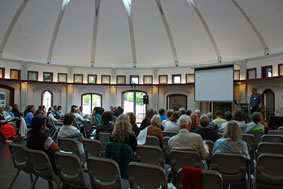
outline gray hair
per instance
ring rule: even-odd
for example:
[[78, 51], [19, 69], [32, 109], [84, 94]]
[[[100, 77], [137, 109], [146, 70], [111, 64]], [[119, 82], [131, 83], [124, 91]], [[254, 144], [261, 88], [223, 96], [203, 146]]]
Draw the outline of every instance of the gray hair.
[[210, 121], [213, 119], [213, 116], [212, 112], [208, 112], [207, 115]]
[[251, 117], [254, 123], [255, 121], [256, 125], [259, 121], [260, 123], [261, 117], [261, 116], [260, 112], [254, 112]]
[[150, 123], [155, 125], [159, 127], [161, 126], [161, 119], [159, 115], [157, 114], [156, 114], [151, 118]]
[[200, 110], [199, 109], [195, 109], [195, 113], [200, 114]]
[[178, 125], [181, 126], [186, 126], [190, 124], [191, 126], [192, 121], [190, 117], [191, 116], [183, 115], [181, 116], [180, 116], [177, 122]]
[[206, 114], [202, 114], [200, 118], [200, 125], [203, 127], [207, 127], [208, 126], [210, 121], [208, 116]]

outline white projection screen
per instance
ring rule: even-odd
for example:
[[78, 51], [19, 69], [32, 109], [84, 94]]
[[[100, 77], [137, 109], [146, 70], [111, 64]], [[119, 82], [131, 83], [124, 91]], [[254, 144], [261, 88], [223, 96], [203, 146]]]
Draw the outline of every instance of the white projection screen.
[[227, 65], [226, 63], [226, 65], [203, 67], [195, 68], [195, 101], [204, 102], [229, 102], [234, 100], [234, 90], [233, 92], [234, 86], [234, 66], [231, 64]]

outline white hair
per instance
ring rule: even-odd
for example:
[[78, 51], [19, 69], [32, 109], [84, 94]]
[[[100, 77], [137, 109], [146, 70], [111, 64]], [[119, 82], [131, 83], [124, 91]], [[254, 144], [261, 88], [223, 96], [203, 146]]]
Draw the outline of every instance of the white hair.
[[190, 117], [191, 116], [185, 115], [181, 115], [183, 116], [180, 116], [177, 122], [178, 125], [180, 126], [184, 126], [191, 125], [192, 121]]
[[195, 113], [200, 113], [200, 110], [199, 109], [195, 109]]

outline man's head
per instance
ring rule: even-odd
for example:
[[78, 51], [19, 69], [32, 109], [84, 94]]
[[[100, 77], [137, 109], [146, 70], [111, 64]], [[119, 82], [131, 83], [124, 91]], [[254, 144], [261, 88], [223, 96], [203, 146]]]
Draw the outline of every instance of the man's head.
[[201, 113], [199, 109], [195, 109], [195, 113], [198, 115], [202, 114]]
[[252, 115], [252, 121], [257, 124], [258, 123], [261, 121], [261, 116], [260, 112], [254, 112]]
[[252, 93], [254, 96], [257, 92], [257, 89], [255, 88], [252, 89]]
[[159, 114], [161, 115], [165, 115], [165, 111], [166, 113], [165, 109], [161, 108], [160, 110], [159, 108]]
[[180, 129], [185, 129], [190, 130], [191, 123], [192, 121], [190, 117], [186, 115], [181, 115], [179, 118], [177, 123], [180, 127]]
[[206, 114], [202, 114], [200, 117], [200, 123], [201, 127], [206, 128], [209, 124], [210, 121], [208, 116]]
[[19, 109], [19, 105], [17, 104], [15, 104], [14, 107], [15, 109]]
[[63, 121], [64, 125], [72, 125], [75, 118], [75, 116], [71, 113], [67, 113], [69, 114], [65, 114], [64, 119]]
[[216, 117], [218, 118], [222, 118], [223, 116], [223, 112], [221, 110], [217, 110], [216, 113]]

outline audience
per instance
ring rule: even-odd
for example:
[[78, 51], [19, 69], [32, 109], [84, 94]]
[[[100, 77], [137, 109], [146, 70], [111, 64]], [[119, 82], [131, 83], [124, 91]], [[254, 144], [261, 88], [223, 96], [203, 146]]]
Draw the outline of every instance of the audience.
[[229, 120], [230, 122], [232, 119], [232, 113], [230, 111], [226, 111], [224, 114], [224, 120], [225, 118], [226, 122], [222, 123], [219, 128], [219, 131], [222, 132], [227, 125]]
[[189, 116], [193, 113], [192, 112], [191, 110], [187, 110], [185, 114]]
[[15, 104], [12, 110], [13, 114], [14, 112], [15, 117], [21, 117], [23, 115], [20, 111], [19, 109], [19, 105], [17, 104]]
[[165, 117], [166, 110], [164, 108], [160, 108], [162, 109], [159, 109], [159, 114], [161, 119], [161, 123], [165, 120], [169, 118], [166, 116]]
[[96, 139], [99, 139], [99, 133], [101, 132], [105, 133], [109, 133], [111, 134], [114, 128], [114, 126], [112, 122], [113, 118], [113, 116], [111, 112], [107, 111], [102, 114], [102, 119], [101, 117], [102, 122], [98, 127], [97, 125], [96, 132]]
[[245, 119], [245, 117], [242, 110], [238, 110], [234, 113], [234, 117], [233, 118], [235, 122], [239, 125], [242, 131], [243, 132], [245, 128], [246, 124]]
[[39, 106], [38, 107], [38, 108], [35, 113], [34, 115], [37, 116], [45, 115], [45, 113], [42, 105], [41, 105]]
[[168, 142], [169, 151], [176, 150], [193, 150], [200, 154], [200, 157], [204, 160], [209, 158], [208, 146], [205, 147], [202, 140], [201, 136], [195, 133], [189, 132], [190, 130], [191, 123], [191, 119], [190, 117], [186, 115], [182, 115], [178, 120], [178, 125], [180, 125], [180, 130], [178, 134], [174, 136], [171, 137]]
[[7, 106], [7, 108], [6, 108], [8, 113], [12, 118], [16, 118], [15, 114], [12, 112], [12, 106]]
[[212, 151], [213, 154], [218, 152], [229, 153], [238, 153], [243, 154], [247, 159], [251, 159], [250, 158], [248, 151], [247, 145], [245, 141], [241, 140], [242, 136], [240, 127], [238, 125], [235, 121], [229, 121], [227, 125], [224, 130], [223, 136], [224, 137], [219, 139], [215, 142], [214, 147]]
[[27, 127], [31, 127], [31, 122], [34, 116], [35, 110], [35, 106], [31, 105], [28, 105], [24, 113], [25, 120], [26, 124]]
[[78, 109], [76, 105], [76, 107], [74, 106], [71, 111], [71, 114], [72, 112], [75, 117], [75, 119], [81, 122], [85, 122], [84, 121], [83, 115], [82, 117], [80, 113], [79, 114], [79, 109]]
[[158, 137], [160, 142], [160, 147], [163, 148], [162, 141], [163, 143], [163, 134], [161, 128], [161, 120], [159, 115], [156, 114], [151, 118], [150, 123], [151, 123], [147, 128], [147, 135], [154, 136]]
[[171, 116], [168, 121], [167, 120], [164, 124], [164, 131], [169, 132], [171, 132], [178, 133], [178, 132], [180, 129], [179, 124], [178, 126], [177, 121], [181, 115], [181, 112], [177, 111], [175, 111]]
[[58, 118], [57, 120], [54, 116], [54, 110], [52, 106], [48, 109], [47, 117], [49, 117], [47, 118], [53, 120], [54, 122], [58, 122]]
[[193, 132], [198, 134], [201, 135], [202, 139], [205, 140], [210, 140], [214, 142], [219, 138], [217, 132], [216, 132], [213, 130], [209, 128], [208, 127], [210, 121], [207, 115], [203, 114], [202, 116], [201, 114], [200, 120], [200, 124], [201, 128], [199, 128], [193, 131]]
[[169, 110], [166, 112], [167, 119], [162, 121], [162, 124], [163, 128], [165, 124], [168, 120], [169, 122], [169, 119], [172, 115], [174, 112], [175, 111]]
[[136, 123], [136, 115], [132, 112], [128, 112], [127, 114], [130, 118], [131, 126], [132, 124], [132, 129], [135, 133], [136, 136], [138, 136], [140, 132], [140, 130]]
[[62, 106], [58, 106], [56, 111], [53, 112], [56, 119], [60, 119], [60, 118], [64, 117], [64, 115], [62, 111]]
[[195, 115], [196, 113], [198, 117], [198, 122], [199, 124], [200, 120], [201, 113], [199, 109], [196, 109], [195, 111]]
[[224, 120], [223, 117], [223, 112], [221, 110], [217, 110], [216, 113], [216, 119], [213, 120], [213, 121], [216, 125], [217, 123], [218, 129], [222, 123], [226, 122], [225, 118]]
[[11, 125], [7, 124], [8, 122], [9, 121], [5, 119], [3, 115], [3, 108], [0, 107], [0, 131], [1, 131], [3, 135], [6, 140], [6, 142], [12, 142], [11, 140], [7, 140], [10, 138], [16, 135], [16, 132], [15, 127], [14, 127]]
[[129, 116], [126, 114], [121, 114], [116, 120], [116, 121], [113, 132], [112, 131], [111, 139], [109, 139], [113, 142], [119, 142], [127, 144], [132, 147], [133, 151], [135, 151], [136, 150], [137, 142], [135, 134], [132, 130], [132, 126], [131, 125]]
[[265, 128], [266, 126], [261, 122], [263, 119], [263, 117], [261, 113], [259, 112], [253, 112], [251, 118], [252, 118], [252, 122], [251, 122], [247, 124], [246, 125], [245, 130], [244, 128], [244, 133], [247, 133], [249, 131], [262, 131], [263, 133], [265, 132]]
[[199, 125], [198, 119], [198, 115], [194, 113], [192, 113], [190, 117], [191, 117], [191, 121], [190, 132], [192, 132], [197, 129], [200, 128]]
[[218, 126], [217, 124], [213, 122], [213, 114], [210, 112], [208, 112], [207, 115], [209, 119], [210, 123], [209, 121], [208, 129], [209, 128], [215, 131], [216, 132], [218, 132], [219, 131]]
[[155, 113], [156, 112], [152, 109], [148, 109], [146, 112], [145, 118], [143, 120], [141, 124], [140, 129], [141, 130], [145, 129], [146, 127], [150, 125], [150, 121], [153, 116]]

